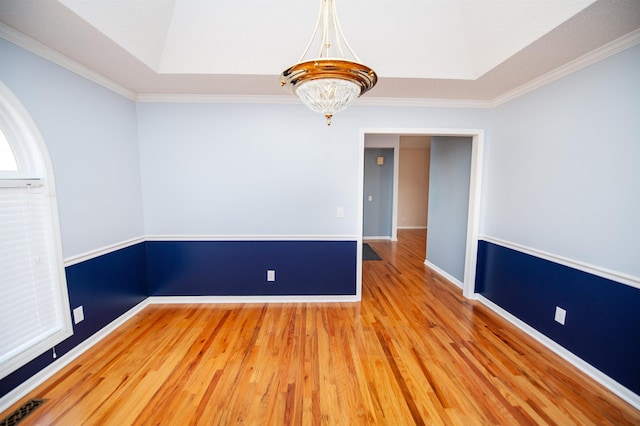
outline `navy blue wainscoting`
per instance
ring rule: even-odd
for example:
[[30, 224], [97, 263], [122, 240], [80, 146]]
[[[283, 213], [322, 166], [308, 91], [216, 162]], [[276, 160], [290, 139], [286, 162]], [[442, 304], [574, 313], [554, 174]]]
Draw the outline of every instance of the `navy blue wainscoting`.
[[[145, 243], [138, 244], [122, 249], [67, 267], [66, 274], [71, 309], [83, 305], [85, 320], [74, 326], [74, 335], [57, 345], [56, 352], [58, 356], [65, 354], [139, 303], [147, 298]], [[5, 395], [53, 362], [52, 351], [48, 351], [29, 363], [0, 380], [0, 397]]]
[[[147, 247], [148, 284], [151, 296], [236, 296], [259, 295], [356, 295], [356, 241], [149, 241]], [[266, 282], [267, 270], [276, 270], [276, 282]]]
[[[640, 395], [640, 290], [636, 288], [485, 241], [479, 241], [476, 291], [499, 306], [606, 374], [635, 393]], [[563, 307], [567, 312], [565, 325], [554, 322], [555, 306]]]

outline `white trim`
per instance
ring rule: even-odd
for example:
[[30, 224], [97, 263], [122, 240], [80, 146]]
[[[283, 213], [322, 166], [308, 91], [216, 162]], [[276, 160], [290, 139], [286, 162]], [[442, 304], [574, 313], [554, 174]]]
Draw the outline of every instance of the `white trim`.
[[302, 104], [298, 97], [287, 95], [227, 95], [205, 94], [138, 94], [135, 98], [136, 102], [143, 103], [210, 103], [233, 104]]
[[640, 43], [640, 28], [627, 34], [572, 61], [545, 74], [523, 85], [505, 93], [493, 99], [491, 103], [492, 108], [508, 102], [525, 94], [589, 66], [636, 45]]
[[141, 243], [145, 241], [144, 237], [137, 237], [110, 245], [93, 250], [77, 255], [69, 257], [64, 259], [64, 266], [66, 267], [70, 266], [99, 257], [116, 251], [122, 249]]
[[464, 284], [456, 278], [427, 260], [425, 260], [424, 265], [431, 269], [461, 289], [465, 288], [464, 287]]
[[401, 107], [416, 107], [439, 108], [451, 108], [490, 109], [492, 106], [492, 101], [488, 100], [448, 99], [411, 98], [399, 98], [369, 97], [365, 95], [357, 100], [353, 105], [374, 106]]
[[640, 396], [630, 390], [596, 368], [546, 336], [483, 296], [478, 295], [477, 300], [490, 309], [536, 340], [587, 375], [624, 400], [636, 408], [640, 410]]
[[152, 296], [148, 299], [150, 304], [260, 304], [283, 303], [322, 303], [331, 302], [335, 303], [340, 302], [358, 302], [361, 300], [355, 295], [266, 295], [264, 296]]
[[358, 235], [150, 235], [145, 237], [145, 241], [357, 241]]
[[[359, 236], [351, 235], [151, 235], [144, 237], [137, 237], [70, 257], [64, 259], [64, 266], [67, 267], [105, 255], [146, 241], [357, 241]], [[372, 237], [375, 239], [390, 239], [389, 235], [384, 237]], [[360, 259], [361, 252], [357, 253]]]
[[330, 236], [320, 235], [228, 235], [154, 235], [150, 236], [143, 236], [134, 238], [106, 246], [77, 255], [71, 256], [64, 259], [64, 266], [67, 267], [86, 261], [141, 243], [148, 241], [356, 241], [358, 236], [348, 235]]
[[364, 167], [365, 133], [361, 128], [360, 131], [358, 145], [358, 151], [357, 168], [358, 172], [356, 176], [358, 180], [357, 183], [356, 191], [358, 199], [356, 204], [357, 208], [356, 225], [359, 232], [357, 242], [356, 273], [356, 295], [361, 301], [362, 293], [362, 277], [363, 235], [364, 195]]
[[0, 22], [0, 37], [5, 39], [35, 54], [60, 66], [105, 88], [133, 101], [135, 101], [136, 97], [134, 92], [130, 90], [97, 72], [67, 57], [47, 46]]
[[0, 399], [0, 412], [4, 411], [14, 404], [38, 386], [58, 372], [100, 341], [126, 322], [143, 309], [149, 304], [148, 299], [146, 299], [141, 302], [88, 338], [63, 355], [55, 362], [49, 365], [22, 383]]
[[392, 241], [392, 238], [389, 236], [363, 236], [363, 241], [366, 240], [385, 240]]
[[[206, 103], [259, 104], [302, 104], [298, 97], [287, 95], [226, 95], [204, 94], [138, 94], [135, 98], [136, 102], [147, 103]], [[365, 96], [355, 101], [354, 105], [369, 106], [408, 107], [451, 108], [461, 108], [486, 109], [491, 108], [492, 104], [491, 100], [468, 100], [413, 98], [376, 98]]]
[[469, 192], [469, 198], [466, 249], [464, 276], [463, 295], [468, 298], [473, 299], [476, 297], [475, 288], [478, 245], [478, 236], [480, 227], [481, 205], [483, 175], [484, 155], [484, 130], [478, 130], [472, 137], [472, 149]]
[[542, 250], [536, 249], [515, 243], [488, 236], [479, 236], [479, 239], [540, 258], [575, 269], [601, 277], [623, 284], [640, 289], [640, 278], [619, 272], [611, 270], [547, 252]]

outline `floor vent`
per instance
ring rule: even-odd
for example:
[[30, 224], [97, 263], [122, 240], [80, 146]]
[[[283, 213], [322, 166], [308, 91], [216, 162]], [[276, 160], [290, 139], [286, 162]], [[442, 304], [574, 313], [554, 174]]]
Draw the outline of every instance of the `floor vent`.
[[44, 403], [47, 399], [31, 399], [17, 409], [7, 417], [0, 422], [0, 426], [13, 426], [19, 424], [23, 420], [30, 414]]

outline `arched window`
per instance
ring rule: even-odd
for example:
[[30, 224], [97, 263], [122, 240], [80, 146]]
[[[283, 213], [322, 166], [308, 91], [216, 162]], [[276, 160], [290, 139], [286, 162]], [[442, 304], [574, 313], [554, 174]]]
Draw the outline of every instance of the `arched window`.
[[4, 85], [0, 82], [0, 379], [49, 349], [72, 334], [71, 318], [63, 262], [53, 177], [46, 149], [37, 128], [22, 105]]

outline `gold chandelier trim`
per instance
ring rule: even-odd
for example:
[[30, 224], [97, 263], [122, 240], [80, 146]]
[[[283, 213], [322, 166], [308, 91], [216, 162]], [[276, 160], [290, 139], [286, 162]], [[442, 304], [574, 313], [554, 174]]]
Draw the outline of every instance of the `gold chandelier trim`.
[[377, 82], [377, 75], [371, 68], [361, 63], [340, 59], [314, 59], [307, 61], [298, 63], [286, 69], [281, 75], [281, 86], [285, 87], [289, 92], [295, 95], [296, 88], [303, 82], [321, 79], [336, 79], [345, 80], [354, 83], [360, 87], [360, 96], [369, 90], [374, 87]]

